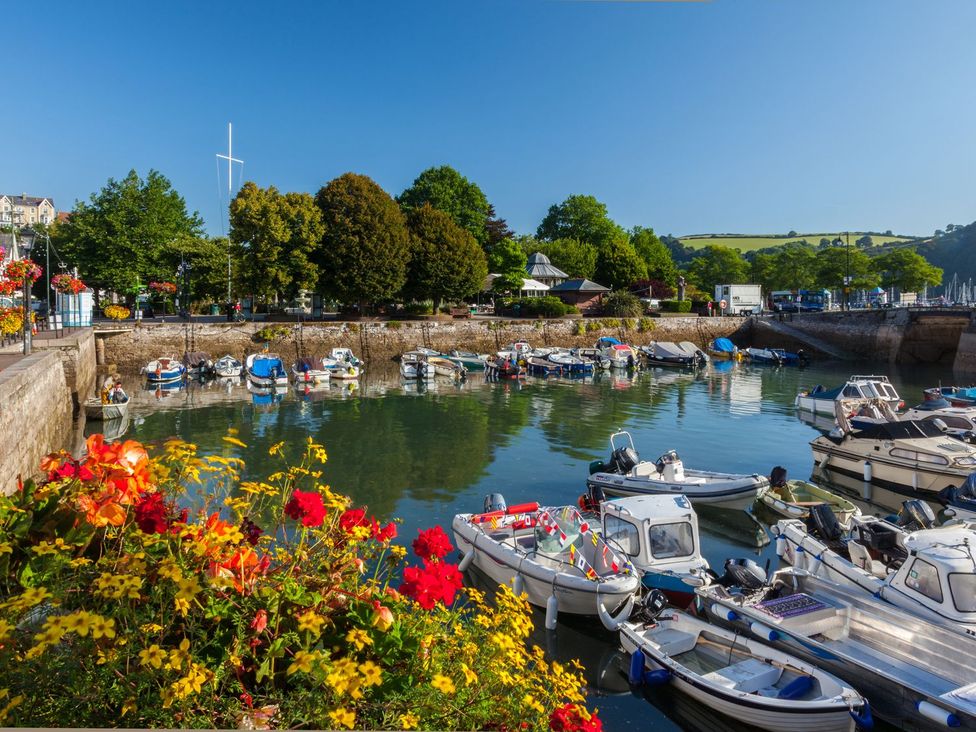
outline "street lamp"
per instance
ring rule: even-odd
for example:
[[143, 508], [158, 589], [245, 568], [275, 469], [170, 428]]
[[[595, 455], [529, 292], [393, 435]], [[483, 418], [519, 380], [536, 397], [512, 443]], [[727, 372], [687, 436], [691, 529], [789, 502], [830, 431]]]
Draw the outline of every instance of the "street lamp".
[[[32, 346], [31, 339], [32, 334], [31, 313], [31, 289], [32, 281], [29, 275], [25, 272], [22, 285], [23, 309], [23, 355], [30, 355]], [[21, 241], [20, 246], [23, 252], [22, 259], [30, 260], [30, 254], [37, 233], [29, 227], [20, 232]]]

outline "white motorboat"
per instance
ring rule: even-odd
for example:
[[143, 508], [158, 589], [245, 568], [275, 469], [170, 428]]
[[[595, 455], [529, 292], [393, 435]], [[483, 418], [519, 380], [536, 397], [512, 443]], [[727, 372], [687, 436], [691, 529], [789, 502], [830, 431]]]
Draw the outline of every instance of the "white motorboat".
[[147, 381], [154, 383], [164, 383], [182, 380], [185, 376], [186, 370], [182, 363], [178, 360], [172, 357], [162, 357], [149, 362], [141, 371], [145, 374]]
[[961, 486], [951, 486], [941, 491], [937, 498], [941, 502], [946, 506], [947, 512], [951, 511], [953, 518], [976, 523], [976, 472], [973, 472]]
[[864, 720], [865, 699], [855, 690], [833, 675], [794, 656], [732, 631], [720, 628], [683, 612], [668, 609], [650, 622], [625, 621], [619, 628], [622, 649], [631, 655], [629, 678], [632, 685], [667, 684], [714, 711], [736, 720], [773, 732], [853, 732], [857, 720]]
[[558, 366], [565, 374], [578, 375], [591, 375], [594, 371], [594, 364], [593, 362], [571, 354], [569, 351], [560, 349], [552, 352], [545, 359]]
[[187, 377], [200, 379], [213, 377], [215, 372], [213, 362], [208, 354], [204, 352], [184, 352], [182, 362], [186, 370]]
[[302, 357], [292, 365], [292, 380], [297, 385], [310, 385], [329, 384], [332, 371], [320, 367], [321, 365], [320, 361], [311, 357]]
[[606, 370], [611, 368], [611, 361], [609, 357], [603, 354], [601, 350], [596, 348], [576, 348], [571, 350], [570, 353], [575, 356], [584, 360], [591, 361], [596, 369]]
[[486, 367], [486, 363], [489, 357], [489, 354], [482, 354], [466, 351], [455, 350], [443, 355], [445, 357], [470, 371], [484, 371]]
[[834, 417], [836, 404], [837, 401], [883, 399], [894, 412], [905, 405], [887, 376], [869, 375], [852, 375], [844, 385], [828, 390], [819, 385], [810, 390], [800, 391], [795, 400], [795, 407], [801, 411]]
[[435, 375], [435, 368], [429, 364], [425, 355], [415, 352], [408, 352], [401, 355], [399, 367], [401, 375], [404, 379], [413, 380], [421, 380], [425, 381], [433, 379]]
[[786, 469], [777, 465], [770, 474], [770, 488], [761, 495], [760, 499], [763, 505], [771, 511], [786, 518], [805, 519], [810, 515], [811, 507], [825, 505], [829, 506], [841, 526], [845, 529], [851, 529], [851, 519], [861, 515], [860, 509], [849, 500], [807, 481], [787, 479]]
[[951, 485], [960, 486], [976, 468], [976, 446], [947, 437], [934, 422], [923, 420], [892, 420], [891, 410], [883, 400], [875, 399], [864, 403], [885, 411], [888, 421], [859, 424], [857, 430], [852, 426], [847, 410], [854, 402], [835, 402], [837, 427], [827, 435], [821, 435], [809, 443], [818, 467], [874, 483], [888, 489], [910, 495], [938, 493]]
[[118, 386], [114, 386], [104, 392], [104, 397], [94, 397], [87, 400], [84, 405], [87, 421], [101, 421], [120, 420], [127, 417], [130, 400], [129, 396]]
[[640, 364], [640, 360], [638, 355], [630, 345], [621, 343], [618, 339], [611, 337], [601, 337], [596, 343], [594, 347], [610, 360], [611, 364], [611, 368], [626, 369], [631, 368], [639, 368]]
[[524, 590], [529, 603], [547, 610], [547, 627], [554, 626], [557, 612], [579, 615], [598, 615], [609, 625], [628, 616], [641, 583], [640, 576], [624, 552], [604, 540], [593, 525], [572, 506], [545, 508], [533, 502], [506, 507], [501, 496], [493, 495], [486, 499], [485, 512], [478, 514], [459, 514], [454, 517], [452, 527], [456, 543], [464, 557], [459, 565], [463, 570], [472, 563], [493, 581], [513, 587], [517, 594]]
[[945, 433], [963, 441], [972, 443], [976, 442], [976, 407], [955, 407], [947, 400], [941, 399], [927, 400], [901, 414], [899, 419], [932, 421]]
[[516, 361], [526, 359], [534, 349], [527, 341], [517, 341], [508, 344], [501, 350], [496, 353], [497, 357], [503, 359], [508, 359]]
[[243, 367], [240, 361], [234, 357], [228, 354], [218, 359], [214, 364], [214, 369], [217, 377], [226, 378], [237, 378], [241, 376]]
[[364, 367], [364, 363], [354, 355], [350, 348], [332, 348], [329, 356], [322, 359], [322, 367], [330, 371], [331, 378], [336, 379], [358, 379]]
[[435, 375], [444, 376], [451, 378], [464, 378], [466, 375], [466, 369], [452, 360], [442, 356], [428, 356], [427, 363], [434, 369]]
[[845, 540], [837, 529], [824, 528], [814, 534], [804, 522], [794, 519], [782, 520], [772, 527], [778, 555], [784, 561], [830, 581], [862, 591], [933, 623], [976, 637], [976, 531], [966, 523], [909, 531], [878, 518], [865, 516], [854, 521], [854, 526]]
[[656, 341], [640, 348], [649, 366], [668, 366], [680, 368], [703, 368], [707, 363], [708, 358], [704, 352], [689, 342], [676, 343], [663, 341]]
[[[769, 480], [757, 474], [746, 475], [687, 469], [674, 450], [666, 452], [655, 462], [642, 461], [634, 447], [633, 440], [629, 432], [618, 432], [610, 436], [610, 459], [605, 463], [596, 460], [590, 464], [590, 474], [587, 479], [587, 487], [602, 489], [608, 495], [642, 495], [655, 494], [684, 495], [693, 502], [721, 504], [725, 506], [745, 509], [751, 506], [760, 493], [768, 488]], [[616, 445], [615, 438], [626, 437], [627, 444]]]
[[777, 572], [769, 583], [730, 591], [719, 583], [697, 589], [705, 607], [716, 618], [820, 667], [857, 687], [870, 701], [873, 714], [901, 728], [921, 731], [957, 727], [976, 730], [976, 639], [928, 622], [904, 610], [849, 587], [845, 587], [792, 567]]
[[287, 372], [280, 357], [276, 354], [268, 353], [249, 354], [245, 361], [245, 365], [248, 378], [251, 383], [258, 387], [273, 388], [277, 386], [288, 386]]

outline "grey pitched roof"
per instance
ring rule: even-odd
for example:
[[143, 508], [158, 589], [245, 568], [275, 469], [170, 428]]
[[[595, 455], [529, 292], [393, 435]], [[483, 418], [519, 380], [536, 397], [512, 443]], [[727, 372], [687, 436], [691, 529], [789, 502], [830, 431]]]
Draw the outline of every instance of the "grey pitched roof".
[[19, 195], [4, 194], [0, 194], [0, 196], [6, 196], [15, 205], [19, 205], [36, 206], [45, 200], [49, 202], [53, 208], [54, 204], [53, 198], [39, 197]]
[[566, 278], [568, 275], [552, 265], [549, 259], [542, 253], [537, 252], [528, 257], [526, 270], [530, 277], [536, 279], [541, 278]]
[[586, 279], [572, 279], [564, 282], [551, 288], [549, 292], [590, 292], [595, 293], [608, 292], [611, 290], [604, 286]]

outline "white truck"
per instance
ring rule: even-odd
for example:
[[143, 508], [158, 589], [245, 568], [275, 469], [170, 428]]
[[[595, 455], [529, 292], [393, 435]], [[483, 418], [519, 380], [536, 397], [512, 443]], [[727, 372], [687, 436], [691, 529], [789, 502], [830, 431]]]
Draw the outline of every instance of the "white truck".
[[763, 299], [760, 285], [752, 284], [727, 284], [715, 286], [715, 299], [714, 303], [717, 311], [720, 315], [742, 315], [761, 314], [763, 310]]

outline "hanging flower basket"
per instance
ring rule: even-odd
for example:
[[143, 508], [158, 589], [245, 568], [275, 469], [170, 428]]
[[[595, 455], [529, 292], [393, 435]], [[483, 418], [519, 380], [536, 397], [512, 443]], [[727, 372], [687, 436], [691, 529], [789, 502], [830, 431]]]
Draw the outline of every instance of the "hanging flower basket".
[[13, 335], [20, 332], [23, 326], [23, 315], [20, 308], [0, 308], [0, 333], [6, 336]]
[[161, 295], [175, 295], [177, 291], [177, 287], [175, 283], [169, 282], [149, 282], [149, 289]]
[[39, 279], [43, 270], [39, 265], [28, 259], [21, 259], [9, 262], [4, 269], [4, 274], [5, 278], [22, 284], [26, 281], [35, 282]]
[[86, 287], [82, 281], [68, 274], [60, 274], [51, 279], [51, 287], [57, 292], [65, 294], [80, 294]]

